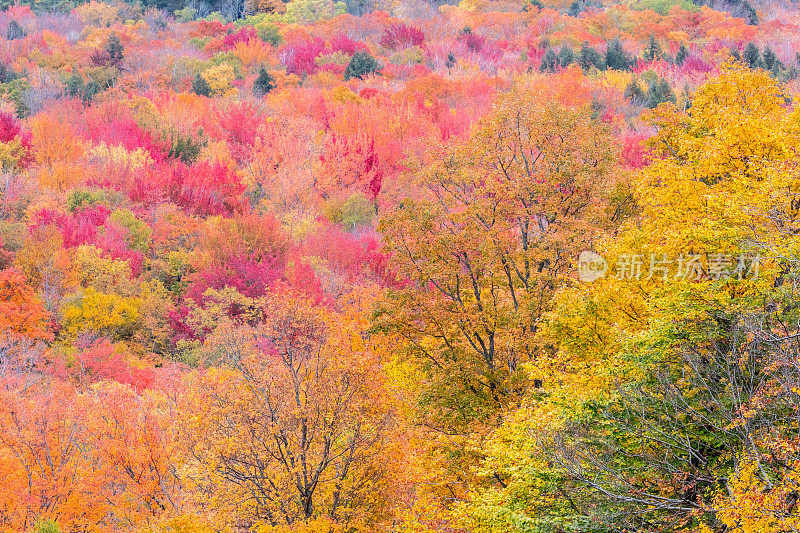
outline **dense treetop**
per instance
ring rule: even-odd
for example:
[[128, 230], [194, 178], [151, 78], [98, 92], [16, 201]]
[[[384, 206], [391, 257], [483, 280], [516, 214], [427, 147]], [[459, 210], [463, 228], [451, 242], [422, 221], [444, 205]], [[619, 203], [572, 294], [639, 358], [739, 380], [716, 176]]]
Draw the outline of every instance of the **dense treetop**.
[[[797, 280], [800, 185], [797, 180], [800, 10], [777, 2], [660, 0], [625, 2], [534, 0], [392, 1], [274, 0], [113, 3], [35, 0], [2, 6], [0, 32], [0, 532], [288, 532], [792, 531], [800, 527], [797, 424], [800, 419]], [[582, 251], [604, 258], [609, 273], [589, 285], [579, 280]]]

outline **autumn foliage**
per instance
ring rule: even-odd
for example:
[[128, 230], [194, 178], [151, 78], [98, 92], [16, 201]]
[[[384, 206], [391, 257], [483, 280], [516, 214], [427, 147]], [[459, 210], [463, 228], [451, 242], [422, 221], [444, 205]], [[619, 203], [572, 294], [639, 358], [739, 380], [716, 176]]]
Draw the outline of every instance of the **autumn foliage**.
[[[0, 532], [283, 533], [617, 531], [780, 532], [800, 529], [798, 307], [798, 96], [800, 11], [776, 2], [469, 0], [453, 3], [313, 0], [140, 4], [29, 2], [0, 10]], [[587, 283], [585, 257], [604, 274]], [[668, 283], [663, 263], [682, 269]]]

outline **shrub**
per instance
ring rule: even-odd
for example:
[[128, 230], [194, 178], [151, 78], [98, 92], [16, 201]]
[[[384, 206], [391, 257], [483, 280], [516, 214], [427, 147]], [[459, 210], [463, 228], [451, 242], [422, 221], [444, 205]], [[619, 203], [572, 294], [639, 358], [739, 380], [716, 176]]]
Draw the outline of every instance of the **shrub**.
[[179, 22], [189, 22], [195, 20], [197, 14], [197, 10], [188, 6], [187, 6], [182, 9], [175, 11], [174, 14], [176, 18]]
[[293, 47], [287, 52], [287, 56], [285, 61], [288, 74], [296, 74], [301, 76], [314, 73], [317, 69], [315, 60], [325, 49], [325, 42], [321, 39], [317, 38], [297, 45]]
[[481, 52], [486, 44], [486, 37], [475, 34], [470, 31], [466, 31], [470, 28], [466, 27], [462, 32], [458, 39], [460, 42], [464, 43], [469, 50], [473, 52]]
[[68, 210], [74, 213], [84, 207], [96, 204], [102, 203], [104, 199], [104, 194], [99, 191], [91, 191], [80, 189], [71, 192], [67, 200], [67, 206]]
[[257, 28], [258, 35], [261, 40], [268, 43], [274, 47], [278, 47], [283, 40], [278, 28], [275, 24], [270, 23], [266, 23]]
[[34, 533], [61, 533], [61, 529], [57, 523], [51, 520], [47, 520], [38, 522], [34, 527]]
[[663, 16], [668, 15], [671, 10], [676, 7], [686, 11], [695, 12], [699, 11], [699, 7], [693, 2], [689, 0], [640, 0], [631, 6], [631, 9], [639, 11], [651, 10]]
[[237, 31], [228, 35], [223, 38], [223, 46], [228, 50], [235, 48], [236, 44], [240, 42], [246, 43], [257, 38], [256, 28], [251, 27], [243, 27]]
[[380, 44], [387, 48], [393, 49], [401, 47], [416, 46], [421, 46], [425, 39], [424, 34], [419, 28], [402, 24], [397, 24], [388, 28], [380, 40]]

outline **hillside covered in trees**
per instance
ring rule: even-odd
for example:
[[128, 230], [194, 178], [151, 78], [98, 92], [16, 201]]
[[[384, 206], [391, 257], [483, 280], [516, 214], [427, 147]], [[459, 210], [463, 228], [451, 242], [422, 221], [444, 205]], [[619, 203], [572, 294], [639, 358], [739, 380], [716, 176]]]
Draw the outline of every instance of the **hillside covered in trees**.
[[4, 1], [0, 15], [0, 531], [11, 533], [285, 533], [792, 532], [800, 525], [800, 5], [763, 0], [461, 0], [145, 0], [140, 2]]

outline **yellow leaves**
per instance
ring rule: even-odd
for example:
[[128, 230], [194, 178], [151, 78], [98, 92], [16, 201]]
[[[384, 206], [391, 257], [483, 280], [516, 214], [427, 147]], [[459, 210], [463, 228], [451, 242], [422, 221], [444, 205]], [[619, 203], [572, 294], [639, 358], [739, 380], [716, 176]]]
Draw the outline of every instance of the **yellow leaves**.
[[[384, 443], [384, 426], [391, 417], [378, 369], [362, 338], [357, 327], [350, 324], [359, 317], [343, 316], [314, 306], [299, 294], [283, 293], [266, 296], [263, 303], [268, 312], [258, 324], [248, 325], [227, 321], [219, 325], [200, 348], [200, 360], [212, 369], [193, 373], [188, 401], [193, 407], [184, 414], [194, 461], [186, 467], [192, 469], [191, 483], [198, 482], [198, 488], [213, 487], [211, 498], [222, 522], [250, 519], [258, 531], [340, 531], [340, 525], [354, 531], [382, 516], [387, 495], [393, 490], [382, 477], [394, 468]], [[243, 478], [241, 468], [243, 457], [255, 465]], [[318, 482], [307, 480], [317, 470], [321, 475]], [[312, 481], [315, 490], [307, 492], [302, 487]], [[249, 496], [254, 493], [265, 495], [257, 500]]]
[[19, 138], [15, 138], [5, 143], [0, 142], [0, 169], [5, 172], [9, 172], [17, 170], [20, 162], [26, 155], [27, 150], [23, 146], [21, 141]]
[[286, 6], [286, 11], [284, 20], [289, 23], [306, 24], [334, 17], [345, 13], [346, 9], [344, 2], [331, 0], [292, 0]]
[[132, 170], [140, 169], [151, 164], [152, 159], [147, 151], [141, 148], [131, 151], [119, 145], [107, 146], [104, 142], [89, 149], [87, 155], [96, 162], [108, 164]]
[[350, 102], [358, 104], [363, 102], [362, 98], [360, 97], [347, 87], [342, 85], [338, 85], [329, 91], [325, 91], [328, 93], [330, 100], [344, 104]]
[[77, 293], [72, 300], [65, 307], [63, 313], [63, 325], [65, 334], [69, 337], [73, 337], [81, 331], [86, 330], [103, 333], [113, 337], [126, 335], [132, 333], [139, 315], [139, 298], [128, 298], [114, 294], [100, 292], [90, 286], [81, 293]]
[[337, 524], [327, 517], [321, 517], [313, 520], [293, 524], [289, 526], [282, 525], [278, 526], [262, 525], [255, 528], [255, 533], [343, 533], [346, 531], [355, 531], [350, 527], [345, 527]]
[[[786, 110], [784, 96], [779, 85], [764, 71], [752, 71], [740, 66], [726, 66], [720, 74], [698, 89], [687, 112], [665, 105], [653, 111], [649, 119], [660, 128], [650, 144], [662, 158], [643, 170], [636, 195], [643, 212], [641, 232], [631, 231], [624, 237], [632, 245], [633, 239], [640, 240], [638, 247], [649, 241], [649, 252], [667, 253], [676, 256], [689, 250], [712, 253], [739, 253], [744, 239], [753, 239], [752, 228], [758, 227], [760, 232], [773, 225], [767, 219], [768, 214], [788, 208], [795, 172], [791, 169], [800, 145], [796, 140], [793, 123], [796, 119]], [[764, 235], [760, 239], [775, 238]]]
[[200, 305], [191, 299], [186, 300], [188, 314], [185, 321], [198, 335], [205, 331], [211, 331], [217, 328], [220, 324], [225, 322], [229, 309], [234, 308], [240, 311], [238, 318], [246, 322], [254, 322], [263, 316], [264, 302], [262, 298], [251, 298], [243, 295], [232, 286], [227, 285], [219, 289], [210, 288], [203, 293], [204, 303]]
[[77, 268], [77, 279], [82, 287], [90, 287], [106, 293], [113, 293], [130, 296], [134, 293], [131, 281], [132, 275], [130, 267], [126, 261], [115, 260], [104, 255], [103, 251], [93, 245], [81, 245], [75, 251], [75, 264]]
[[119, 8], [108, 4], [93, 0], [79, 6], [75, 10], [75, 12], [85, 23], [99, 27], [107, 27], [119, 19]]
[[230, 96], [234, 94], [235, 90], [231, 84], [235, 77], [235, 72], [233, 67], [227, 63], [220, 63], [222, 64], [210, 67], [201, 73], [201, 75], [209, 85], [214, 96]]
[[123, 102], [132, 110], [138, 124], [146, 129], [154, 129], [160, 125], [160, 117], [158, 109], [151, 99], [137, 94], [127, 96], [129, 97]]
[[792, 507], [796, 499], [793, 495], [800, 489], [800, 477], [797, 473], [796, 461], [793, 468], [785, 469], [786, 474], [783, 479], [768, 481], [764, 479], [757, 461], [751, 458], [745, 457], [740, 460], [737, 471], [728, 479], [728, 492], [721, 492], [713, 503], [717, 516], [721, 522], [731, 530], [743, 533], [776, 533], [795, 530], [800, 526], [800, 517]]
[[632, 79], [639, 84], [643, 92], [647, 90], [642, 81], [628, 73], [620, 70], [609, 69], [604, 71], [598, 81], [603, 85], [621, 92], [623, 92]]
[[666, 36], [667, 40], [672, 42], [679, 43], [683, 43], [690, 42], [690, 38], [689, 34], [684, 31], [679, 31], [673, 30], [668, 32]]
[[212, 524], [205, 518], [201, 516], [188, 514], [181, 514], [181, 515], [170, 517], [160, 521], [154, 528], [143, 529], [140, 533], [218, 533], [221, 531]]
[[32, 141], [32, 147], [35, 159], [43, 166], [39, 171], [39, 182], [43, 187], [59, 190], [71, 187], [79, 182], [83, 174], [76, 161], [84, 152], [84, 146], [69, 125], [51, 116], [41, 114], [31, 119]]

